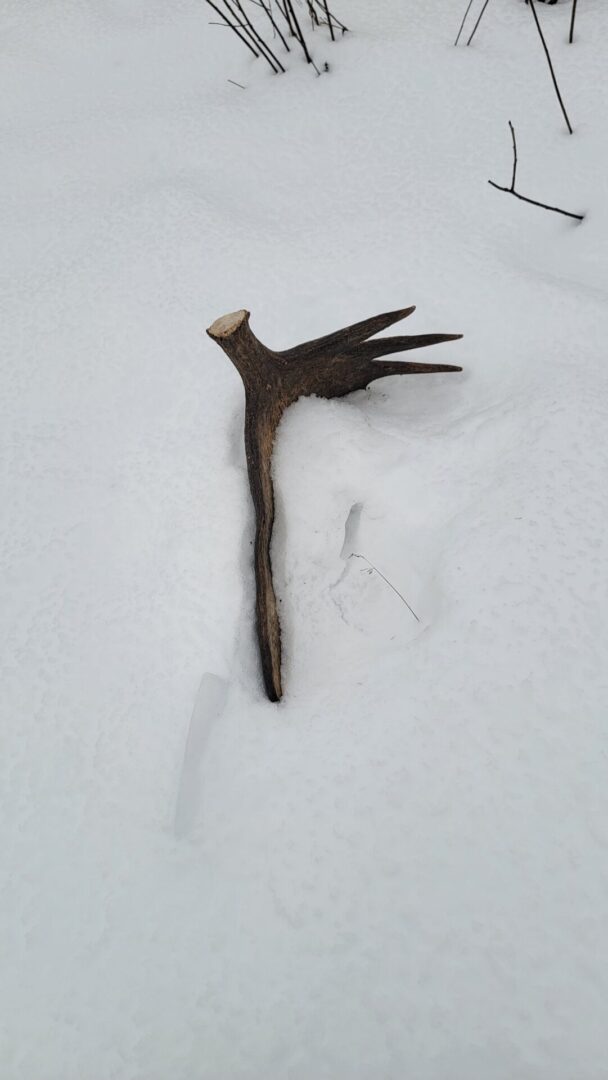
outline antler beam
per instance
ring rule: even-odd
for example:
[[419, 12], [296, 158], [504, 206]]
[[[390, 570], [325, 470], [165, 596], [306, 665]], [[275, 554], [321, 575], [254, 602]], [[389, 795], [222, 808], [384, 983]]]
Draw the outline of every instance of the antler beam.
[[272, 479], [272, 452], [276, 430], [285, 409], [302, 396], [338, 397], [366, 387], [374, 380], [390, 375], [462, 371], [459, 366], [376, 360], [380, 356], [459, 339], [461, 334], [441, 334], [387, 337], [370, 340], [376, 334], [413, 313], [414, 306], [376, 316], [282, 352], [271, 351], [255, 337], [249, 325], [250, 312], [242, 310], [220, 317], [206, 332], [222, 348], [239, 372], [245, 387], [245, 446], [249, 481], [256, 519], [254, 558], [256, 589], [256, 624], [265, 688], [270, 701], [278, 701], [282, 697], [280, 628], [271, 567], [270, 550], [274, 517], [274, 495]]

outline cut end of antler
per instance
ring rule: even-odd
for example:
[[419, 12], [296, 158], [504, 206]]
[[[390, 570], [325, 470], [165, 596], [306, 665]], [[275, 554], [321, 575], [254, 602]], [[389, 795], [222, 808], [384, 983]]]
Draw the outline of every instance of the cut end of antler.
[[209, 336], [215, 340], [220, 340], [231, 336], [250, 316], [250, 312], [244, 309], [224, 315], [215, 320], [211, 326], [206, 331]]

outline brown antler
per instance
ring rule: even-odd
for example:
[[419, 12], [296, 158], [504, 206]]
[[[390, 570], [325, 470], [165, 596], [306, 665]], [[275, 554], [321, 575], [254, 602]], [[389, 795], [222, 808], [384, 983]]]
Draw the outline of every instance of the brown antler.
[[302, 396], [337, 397], [364, 388], [373, 381], [388, 375], [462, 371], [458, 366], [376, 360], [379, 356], [458, 339], [461, 334], [445, 334], [387, 337], [370, 340], [373, 335], [411, 314], [415, 309], [411, 307], [374, 317], [282, 352], [271, 351], [255, 337], [249, 326], [250, 312], [241, 310], [217, 319], [207, 331], [208, 335], [221, 346], [241, 375], [245, 388], [245, 445], [249, 480], [256, 516], [256, 529], [254, 559], [256, 586], [256, 622], [265, 687], [269, 700], [276, 701], [282, 697], [280, 629], [271, 569], [270, 549], [274, 516], [274, 498], [271, 467], [272, 451], [276, 429], [285, 409]]

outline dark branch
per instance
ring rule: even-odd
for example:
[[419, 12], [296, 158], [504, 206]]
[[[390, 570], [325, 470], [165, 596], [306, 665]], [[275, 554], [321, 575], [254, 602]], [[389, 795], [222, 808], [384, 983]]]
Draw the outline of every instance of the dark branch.
[[324, 8], [328, 25], [330, 30], [331, 40], [335, 42], [335, 36], [333, 28], [333, 24], [331, 16], [328, 7], [327, 0], [324, 0]]
[[348, 28], [328, 9], [326, 0], [313, 0], [325, 15], [326, 11], [330, 21], [330, 30], [332, 22], [342, 31], [342, 35], [348, 31]]
[[482, 8], [474, 27], [472, 32], [467, 42], [467, 47], [471, 44], [484, 13], [490, 0], [486, 0]]
[[292, 24], [286, 0], [283, 0], [283, 4], [281, 4], [280, 0], [274, 0], [279, 11], [287, 23], [291, 38], [296, 36], [294, 28]]
[[461, 23], [454, 45], [457, 46], [463, 29], [470, 10], [473, 2], [473, 0], [469, 0], [468, 4]]
[[284, 0], [286, 6], [289, 10], [291, 19], [295, 29], [295, 35], [301, 46], [307, 63], [311, 64], [318, 76], [321, 74], [309, 51], [305, 38], [294, 10], [292, 0]]
[[535, 6], [535, 0], [529, 0], [529, 2], [536, 25], [546, 57], [557, 97], [570, 134], [573, 134], [573, 129], [570, 123], [561, 95], [546, 42], [539, 21]]
[[488, 179], [489, 184], [498, 190], [511, 194], [520, 200], [545, 209], [576, 219], [580, 221], [584, 220], [584, 216], [564, 210], [524, 196], [510, 188], [499, 185]]
[[232, 10], [231, 2], [234, 3], [243, 20], [242, 27], [267, 61], [275, 73], [281, 72], [285, 73], [285, 69], [281, 63], [252, 24], [240, 0], [224, 0], [224, 4], [227, 9], [234, 19], [238, 19], [238, 15]]
[[222, 18], [223, 22], [233, 30], [236, 35], [256, 58], [259, 58], [259, 53], [239, 31], [216, 5], [212, 0], [206, 0], [206, 1], [218, 15]]
[[514, 129], [510, 120], [509, 123], [509, 127], [511, 132], [513, 148], [513, 154], [514, 158], [513, 163], [513, 169], [511, 187], [512, 193], [515, 189], [516, 178], [517, 162], [517, 149]]
[[313, 30], [319, 25], [319, 19], [315, 10], [312, 3], [312, 0], [306, 0], [308, 10], [311, 22], [311, 26]]
[[252, 0], [253, 3], [262, 8], [270, 21], [274, 31], [280, 38], [287, 52], [290, 52], [289, 47], [281, 30], [274, 19], [271, 8], [270, 1], [267, 7], [264, 0]]
[[577, 4], [577, 0], [572, 0], [572, 7], [570, 27], [569, 34], [569, 43], [572, 44], [573, 42], [574, 29], [576, 13]]
[[569, 212], [529, 198], [518, 193], [515, 189], [517, 162], [517, 147], [514, 129], [510, 120], [509, 127], [511, 131], [513, 148], [513, 169], [511, 187], [506, 187], [498, 184], [493, 181], [489, 180], [488, 183], [495, 188], [502, 191], [513, 195], [520, 200], [563, 215], [583, 221], [584, 216]]

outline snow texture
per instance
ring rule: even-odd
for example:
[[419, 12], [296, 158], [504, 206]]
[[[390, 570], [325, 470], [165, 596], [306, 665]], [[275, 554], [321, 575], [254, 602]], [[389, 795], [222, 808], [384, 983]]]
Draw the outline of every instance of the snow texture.
[[[538, 8], [576, 134], [566, 133], [529, 7], [518, 0], [490, 4], [471, 47], [452, 48], [465, 0], [334, 0], [353, 32], [335, 44], [315, 38], [315, 58], [332, 69], [319, 78], [293, 53], [286, 76], [272, 77], [197, 0], [4, 0], [0, 8], [2, 189], [2, 646], [0, 1074], [4, 1080], [600, 1080], [608, 1076], [608, 859], [607, 700], [608, 307], [607, 5], [598, 0], [579, 5], [575, 45], [566, 44], [570, 4]], [[276, 451], [277, 523], [273, 555], [283, 628], [285, 700], [275, 707], [264, 698], [253, 631], [252, 520], [242, 441], [243, 393], [237, 374], [203, 330], [217, 317], [246, 306], [257, 336], [278, 349], [410, 302], [418, 305], [404, 332], [464, 332], [420, 359], [464, 364], [465, 374], [385, 380], [344, 400], [298, 402], [281, 423]], [[510, 119], [518, 134], [520, 191], [587, 216], [581, 226], [492, 190], [511, 179]]]

